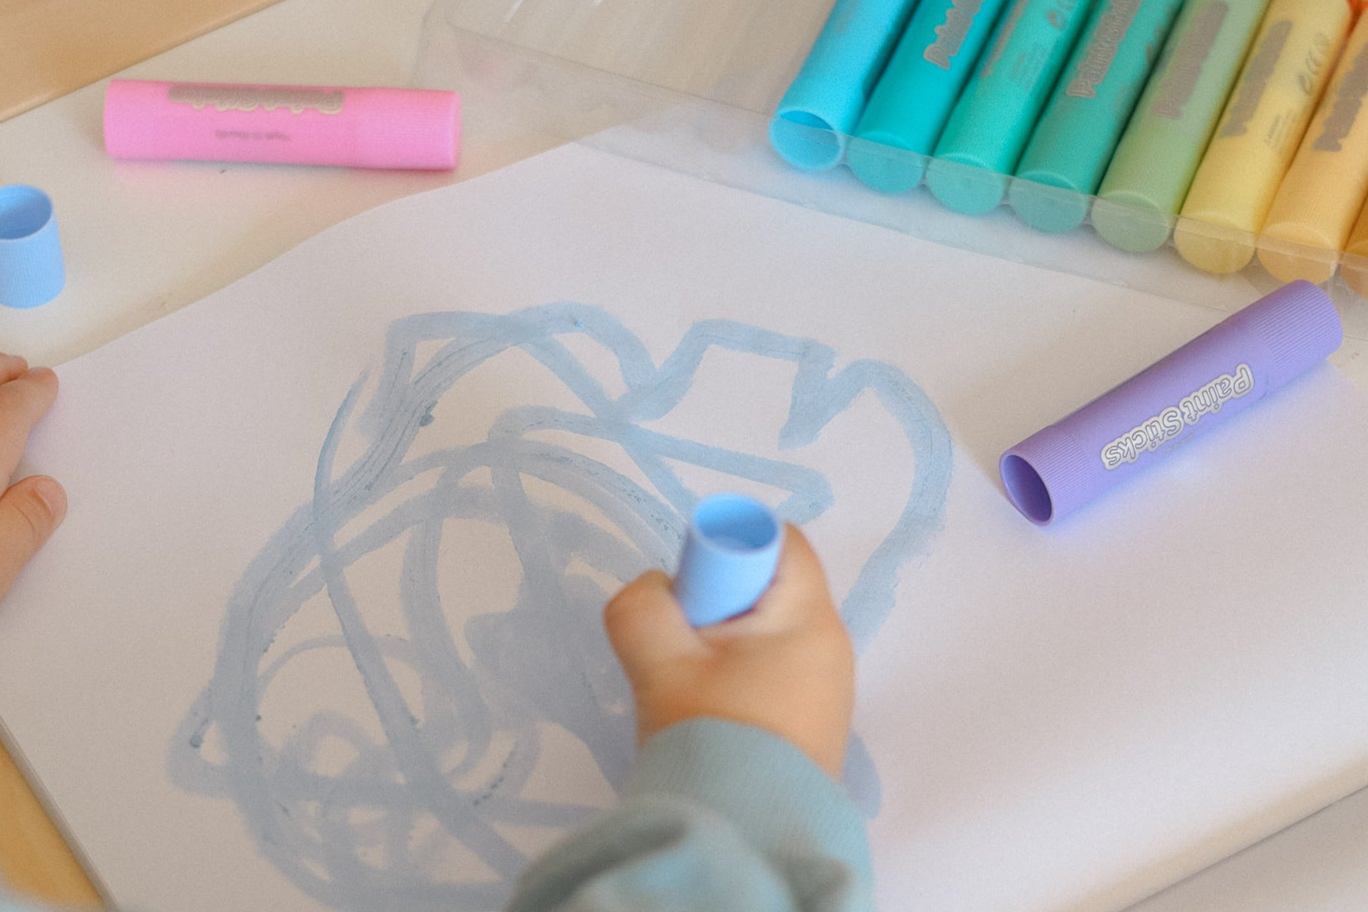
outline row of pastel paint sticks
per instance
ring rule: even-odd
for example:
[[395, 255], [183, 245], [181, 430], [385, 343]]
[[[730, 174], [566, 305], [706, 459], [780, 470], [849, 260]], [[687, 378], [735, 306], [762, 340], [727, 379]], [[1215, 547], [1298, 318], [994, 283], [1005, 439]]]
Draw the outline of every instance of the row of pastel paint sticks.
[[965, 213], [986, 213], [1006, 200], [1024, 221], [1044, 231], [1067, 231], [1086, 223], [1120, 249], [1146, 253], [1171, 242], [1188, 262], [1213, 273], [1236, 272], [1257, 258], [1276, 279], [1325, 282], [1339, 265], [1346, 284], [1368, 298], [1368, 112], [1359, 117], [1368, 90], [1368, 16], [1357, 17], [1367, 0], [839, 0], [777, 110], [769, 134], [776, 152], [797, 167], [816, 170], [845, 164], [866, 184], [889, 193], [911, 191], [923, 182], [944, 205]]

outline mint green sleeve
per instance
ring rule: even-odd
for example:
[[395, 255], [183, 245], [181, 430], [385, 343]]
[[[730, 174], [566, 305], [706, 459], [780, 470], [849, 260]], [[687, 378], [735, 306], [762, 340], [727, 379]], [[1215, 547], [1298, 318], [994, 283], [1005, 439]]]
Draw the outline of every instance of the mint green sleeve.
[[619, 806], [536, 860], [524, 874], [507, 912], [631, 912], [641, 909], [722, 912], [868, 912], [873, 909], [871, 865], [864, 821], [842, 788], [790, 743], [752, 727], [707, 719], [684, 722], [656, 735], [643, 749]]
[[[543, 855], [527, 869], [506, 912], [753, 912], [872, 912], [871, 867], [864, 821], [842, 788], [790, 743], [752, 727], [715, 720], [693, 720], [665, 730], [643, 747], [619, 806]], [[0, 886], [0, 912], [35, 912], [34, 907], [8, 902]]]

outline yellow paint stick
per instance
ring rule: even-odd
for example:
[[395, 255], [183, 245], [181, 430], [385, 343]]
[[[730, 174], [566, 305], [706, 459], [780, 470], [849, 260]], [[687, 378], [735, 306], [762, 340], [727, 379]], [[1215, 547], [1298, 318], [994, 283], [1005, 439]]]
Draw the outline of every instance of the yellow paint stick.
[[1362, 298], [1368, 298], [1368, 203], [1366, 203], [1351, 231], [1347, 242], [1344, 246], [1344, 257], [1340, 265], [1341, 276], [1352, 291]]
[[1174, 232], [1174, 244], [1187, 262], [1212, 273], [1229, 273], [1243, 268], [1253, 257], [1257, 236], [1315, 110], [1352, 23], [1352, 6], [1348, 0], [1271, 0], [1214, 135], [1197, 170]]
[[1319, 284], [1332, 276], [1339, 251], [1346, 248], [1354, 222], [1368, 195], [1368, 113], [1359, 116], [1368, 95], [1368, 16], [1358, 19], [1325, 94], [1270, 209], [1259, 240], [1259, 260], [1272, 275], [1285, 282], [1300, 278]]

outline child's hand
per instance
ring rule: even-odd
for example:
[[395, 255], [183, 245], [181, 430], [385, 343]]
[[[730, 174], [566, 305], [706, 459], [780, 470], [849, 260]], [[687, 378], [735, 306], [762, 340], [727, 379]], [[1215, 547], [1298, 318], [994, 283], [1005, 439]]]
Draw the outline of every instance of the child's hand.
[[[65, 492], [55, 480], [45, 476], [29, 476], [0, 493], [0, 597], [6, 593], [25, 564], [47, 540], [64, 517], [67, 503]], [[56, 397], [58, 385], [56, 375], [49, 369], [30, 369], [22, 357], [0, 354], [0, 484], [7, 482], [16, 470], [34, 425], [47, 411]]]
[[789, 525], [774, 581], [759, 603], [746, 614], [707, 628], [691, 628], [672, 593], [670, 577], [659, 571], [648, 572], [624, 588], [605, 608], [606, 631], [635, 692], [640, 743], [672, 724], [699, 717], [712, 717], [753, 725], [791, 741], [835, 778], [839, 778], [849, 733], [854, 695], [854, 655], [849, 636], [835, 608], [818, 559], [800, 530]]

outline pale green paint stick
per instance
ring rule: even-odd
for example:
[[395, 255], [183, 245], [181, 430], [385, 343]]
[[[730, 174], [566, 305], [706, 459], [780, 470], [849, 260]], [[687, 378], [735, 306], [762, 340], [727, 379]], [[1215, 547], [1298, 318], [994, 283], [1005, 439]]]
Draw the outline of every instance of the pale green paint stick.
[[1094, 11], [1030, 139], [1009, 192], [1010, 203], [1026, 223], [1045, 231], [1065, 231], [1078, 227], [1087, 217], [1092, 194], [1096, 193], [1116, 147], [1181, 8], [1181, 0], [1104, 0]]
[[1267, 6], [1267, 0], [1188, 0], [1171, 32], [1159, 62], [1120, 141], [1100, 187], [1091, 213], [1096, 231], [1113, 246], [1133, 252], [1150, 252], [1165, 243]]

